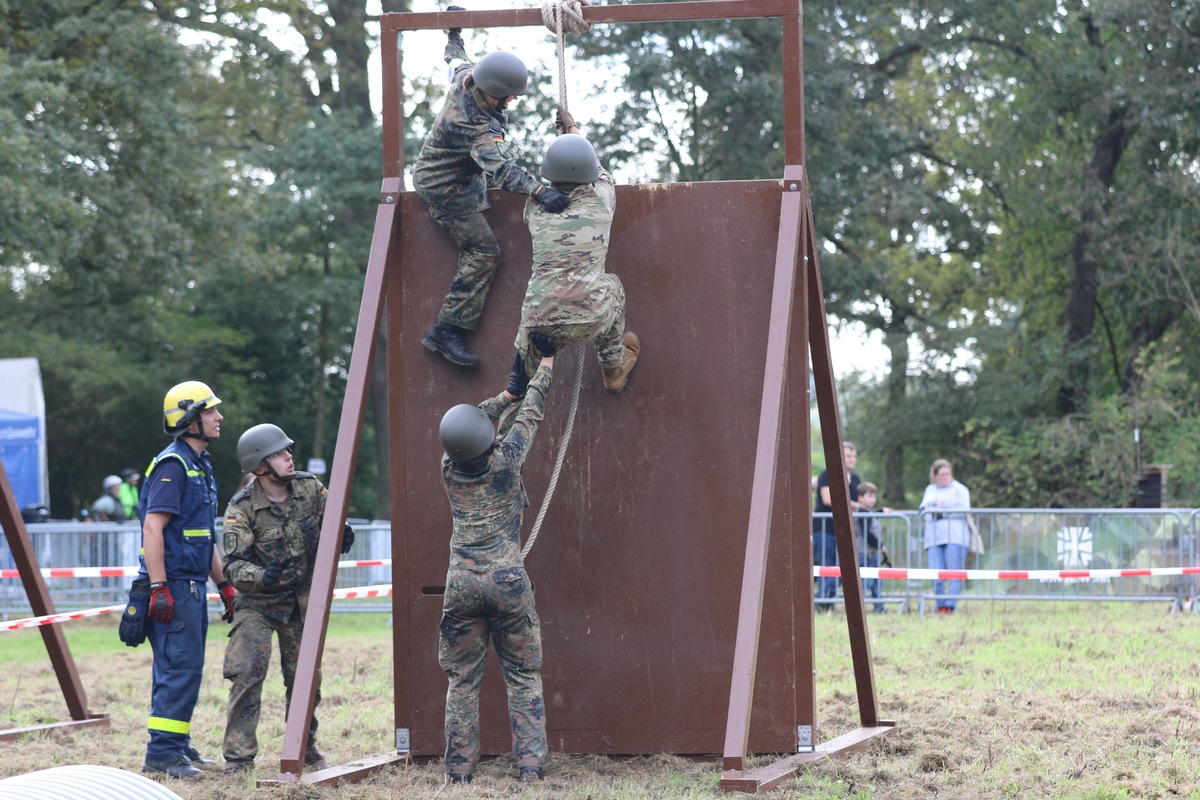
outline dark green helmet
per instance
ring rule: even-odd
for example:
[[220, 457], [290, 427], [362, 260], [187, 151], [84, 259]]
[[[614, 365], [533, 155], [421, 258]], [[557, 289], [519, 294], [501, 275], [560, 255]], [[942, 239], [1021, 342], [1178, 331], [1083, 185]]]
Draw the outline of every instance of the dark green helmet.
[[294, 442], [278, 426], [271, 424], [259, 424], [247, 430], [239, 439], [237, 447], [238, 458], [243, 472], [251, 472], [259, 467], [264, 459], [275, 453], [293, 446]]
[[557, 137], [548, 147], [543, 161], [541, 173], [546, 180], [561, 183], [584, 184], [595, 182], [599, 177], [599, 164], [594, 148], [583, 136], [576, 134], [565, 134]]
[[485, 412], [475, 406], [467, 404], [459, 404], [448, 410], [442, 418], [439, 429], [439, 434], [444, 450], [451, 461], [458, 463], [464, 462], [484, 454], [492, 444], [495, 436], [493, 424]]
[[523, 95], [527, 93], [528, 79], [528, 70], [522, 61], [513, 54], [501, 50], [486, 54], [474, 67], [473, 74], [476, 85], [483, 91], [495, 98], [501, 99], [510, 95]]

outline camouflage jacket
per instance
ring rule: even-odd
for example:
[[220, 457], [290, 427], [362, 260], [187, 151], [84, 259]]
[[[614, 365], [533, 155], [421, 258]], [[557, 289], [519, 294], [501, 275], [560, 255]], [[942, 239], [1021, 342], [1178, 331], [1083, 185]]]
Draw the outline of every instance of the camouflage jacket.
[[454, 69], [447, 98], [424, 142], [414, 167], [413, 175], [415, 190], [437, 217], [478, 213], [490, 207], [485, 194], [489, 184], [512, 193], [530, 195], [542, 185], [517, 163], [505, 141], [507, 114], [490, 107], [473, 80], [473, 67], [460, 43], [452, 40], [446, 46], [445, 57], [447, 62], [462, 60]]
[[[297, 606], [303, 615], [307, 605], [321, 525], [327, 497], [324, 485], [311, 473], [297, 472], [295, 479], [287, 484], [289, 496], [282, 504], [272, 503], [257, 480], [232, 497], [226, 512], [223, 533], [224, 570], [227, 577], [239, 591], [238, 604], [280, 621], [286, 621]], [[278, 586], [264, 587], [262, 580], [263, 568], [272, 563], [285, 563], [285, 569]]]
[[609, 282], [599, 280], [604, 274], [610, 234], [616, 203], [615, 189], [611, 175], [602, 169], [599, 179], [594, 183], [577, 186], [571, 193], [568, 209], [560, 214], [547, 213], [531, 200], [526, 203], [524, 217], [532, 238], [532, 271], [522, 309], [522, 326], [532, 327], [591, 322], [606, 312], [610, 304]]
[[[442, 474], [452, 512], [453, 530], [450, 546], [450, 568], [489, 573], [499, 568], [521, 566], [520, 539], [523, 511], [528, 502], [521, 478], [522, 468], [540, 422], [544, 418], [545, 398], [551, 379], [551, 368], [542, 364], [531, 381], [511, 429], [492, 449], [486, 469], [478, 475], [469, 475], [462, 472], [445, 456], [442, 461]], [[503, 393], [478, 405], [495, 424], [510, 402]]]

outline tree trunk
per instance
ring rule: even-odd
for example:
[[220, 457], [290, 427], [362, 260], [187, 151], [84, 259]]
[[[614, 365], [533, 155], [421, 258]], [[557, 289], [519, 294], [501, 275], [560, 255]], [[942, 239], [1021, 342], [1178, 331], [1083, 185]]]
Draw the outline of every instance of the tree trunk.
[[888, 374], [886, 380], [888, 410], [884, 422], [893, 435], [889, 437], [883, 450], [884, 466], [884, 482], [882, 487], [882, 498], [886, 504], [897, 506], [904, 504], [906, 488], [904, 477], [904, 454], [903, 437], [898, 434], [904, 429], [903, 411], [905, 407], [907, 380], [907, 367], [909, 359], [909, 342], [907, 326], [902, 318], [884, 329], [885, 343], [890, 353]]
[[1065, 374], [1058, 392], [1058, 412], [1063, 415], [1074, 413], [1083, 407], [1087, 394], [1089, 369], [1086, 345], [1094, 329], [1100, 280], [1100, 264], [1092, 247], [1097, 225], [1104, 218], [1107, 193], [1112, 187], [1116, 167], [1131, 136], [1131, 130], [1123, 123], [1122, 112], [1114, 111], [1109, 114], [1108, 124], [1104, 132], [1093, 144], [1093, 153], [1085, 175], [1084, 190], [1072, 251], [1073, 271], [1068, 297], [1065, 321], [1066, 342], [1064, 354]]

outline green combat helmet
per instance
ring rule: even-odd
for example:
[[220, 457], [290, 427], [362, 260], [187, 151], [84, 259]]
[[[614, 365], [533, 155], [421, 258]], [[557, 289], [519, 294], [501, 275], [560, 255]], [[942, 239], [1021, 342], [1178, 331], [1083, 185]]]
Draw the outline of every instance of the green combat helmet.
[[456, 463], [465, 462], [484, 454], [494, 441], [495, 433], [492, 423], [486, 413], [477, 407], [467, 404], [459, 404], [448, 410], [442, 418], [439, 429], [440, 438], [444, 449], [450, 460]]
[[239, 439], [237, 447], [238, 458], [243, 472], [251, 472], [258, 468], [264, 459], [273, 454], [294, 446], [294, 441], [288, 437], [282, 429], [272, 424], [259, 424], [248, 429]]
[[555, 139], [548, 147], [542, 164], [541, 174], [545, 179], [554, 183], [588, 184], [597, 181], [599, 177], [599, 164], [594, 148], [583, 136], [576, 134], [563, 134]]
[[513, 54], [502, 51], [494, 51], [483, 56], [473, 69], [473, 76], [476, 84], [481, 90], [495, 98], [501, 99], [510, 95], [523, 95], [527, 93], [528, 71], [523, 62]]

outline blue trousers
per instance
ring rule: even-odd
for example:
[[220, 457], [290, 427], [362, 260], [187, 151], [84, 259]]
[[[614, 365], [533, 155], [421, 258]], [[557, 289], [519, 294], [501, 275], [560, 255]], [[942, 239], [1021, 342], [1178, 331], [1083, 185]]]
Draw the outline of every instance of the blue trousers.
[[[937, 570], [960, 570], [964, 568], [967, 547], [959, 544], [943, 544], [930, 547], [926, 549], [929, 568]], [[933, 586], [935, 594], [958, 595], [961, 590], [962, 580], [951, 580], [947, 581], [935, 580]], [[936, 608], [944, 608], [955, 609], [958, 602], [954, 599], [937, 599]]]
[[[838, 566], [838, 556], [836, 538], [831, 520], [818, 520], [816, 524], [826, 523], [830, 526], [827, 531], [819, 527], [814, 527], [813, 541], [814, 551], [814, 564], [821, 566]], [[833, 598], [837, 596], [837, 590], [839, 579], [835, 577], [818, 577], [817, 582], [816, 598]]]
[[207, 582], [174, 579], [167, 581], [174, 601], [173, 621], [166, 625], [147, 619], [148, 635], [153, 652], [151, 710], [148, 726], [149, 738], [146, 760], [162, 761], [183, 753], [190, 744], [190, 727], [193, 712], [199, 696], [204, 662], [208, 617], [205, 596]]
[[[864, 598], [869, 597], [879, 600], [881, 593], [881, 580], [877, 578], [873, 579], [862, 578]], [[877, 550], [869, 553], [860, 551], [858, 557], [860, 567], [879, 567], [880, 560]], [[885, 611], [884, 603], [876, 602], [873, 609], [877, 612]]]

